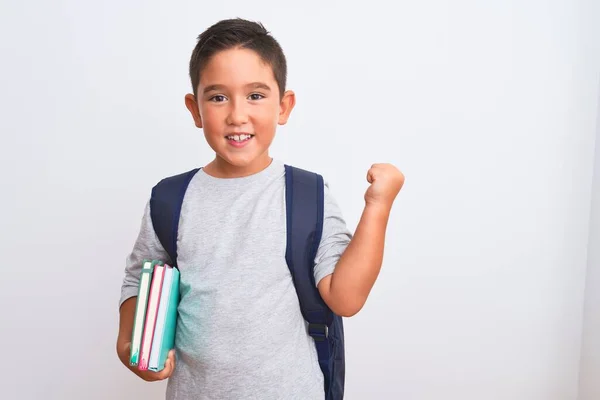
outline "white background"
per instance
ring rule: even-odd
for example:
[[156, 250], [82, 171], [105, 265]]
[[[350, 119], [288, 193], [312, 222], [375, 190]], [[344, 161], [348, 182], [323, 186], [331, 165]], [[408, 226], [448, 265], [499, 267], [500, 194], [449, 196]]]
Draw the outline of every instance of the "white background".
[[581, 356], [580, 385], [579, 400], [591, 400], [600, 399], [600, 108], [598, 109], [598, 116], [593, 185], [592, 204], [588, 250], [588, 271], [586, 279], [586, 295], [583, 338]]
[[[406, 184], [395, 205], [389, 225], [383, 271], [362, 313], [347, 320], [347, 399], [466, 400], [576, 400], [581, 377], [581, 400], [600, 399], [600, 278], [599, 185], [597, 172], [594, 212], [590, 213], [600, 78], [600, 5], [593, 1], [431, 1], [393, 3], [304, 2], [4, 1], [0, 5], [1, 248], [0, 398], [7, 399], [163, 399], [164, 383], [143, 383], [120, 364], [114, 351], [118, 321], [117, 307], [125, 259], [133, 244], [150, 189], [160, 178], [204, 164], [212, 155], [184, 106], [184, 95], [190, 91], [187, 66], [198, 33], [219, 19], [239, 16], [262, 21], [282, 44], [289, 62], [289, 87], [297, 92], [298, 104], [288, 125], [280, 130], [271, 155], [290, 163], [324, 174], [353, 229], [362, 211], [366, 170], [375, 162], [392, 162], [406, 174]], [[590, 277], [585, 308], [586, 270]]]

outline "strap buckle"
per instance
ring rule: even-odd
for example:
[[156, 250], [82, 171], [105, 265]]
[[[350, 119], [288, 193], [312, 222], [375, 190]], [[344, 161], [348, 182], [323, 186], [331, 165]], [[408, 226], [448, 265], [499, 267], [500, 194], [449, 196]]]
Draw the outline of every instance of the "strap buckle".
[[328, 336], [328, 326], [325, 324], [317, 324], [309, 323], [308, 328], [308, 332], [311, 337], [316, 341], [322, 342], [323, 341], [327, 340]]

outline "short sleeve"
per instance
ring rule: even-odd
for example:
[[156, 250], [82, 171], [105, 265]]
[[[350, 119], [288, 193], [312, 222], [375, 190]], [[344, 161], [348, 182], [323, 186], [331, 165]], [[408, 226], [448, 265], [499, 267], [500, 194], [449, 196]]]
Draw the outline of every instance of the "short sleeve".
[[164, 249], [157, 236], [154, 230], [150, 214], [150, 203], [147, 201], [138, 236], [131, 252], [126, 259], [125, 271], [121, 289], [121, 293], [119, 307], [128, 299], [138, 295], [138, 291], [141, 272], [143, 261], [147, 259], [160, 260], [169, 260], [168, 254]]
[[329, 184], [325, 181], [324, 196], [324, 216], [322, 236], [321, 241], [315, 259], [314, 277], [317, 287], [320, 280], [334, 272], [337, 263], [352, 239], [352, 234], [347, 227], [340, 209], [329, 188]]

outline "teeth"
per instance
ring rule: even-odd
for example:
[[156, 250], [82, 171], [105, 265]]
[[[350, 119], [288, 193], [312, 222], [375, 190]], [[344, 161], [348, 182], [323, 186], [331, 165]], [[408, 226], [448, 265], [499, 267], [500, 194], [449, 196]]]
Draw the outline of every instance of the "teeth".
[[232, 140], [239, 142], [246, 140], [252, 137], [252, 135], [243, 134], [241, 135], [233, 135], [227, 136], [227, 139]]

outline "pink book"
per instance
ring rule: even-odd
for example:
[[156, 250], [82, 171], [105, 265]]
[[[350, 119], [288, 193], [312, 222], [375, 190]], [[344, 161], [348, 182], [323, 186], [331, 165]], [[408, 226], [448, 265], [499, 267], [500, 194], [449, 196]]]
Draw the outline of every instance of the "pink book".
[[157, 317], [165, 270], [165, 265], [156, 265], [154, 269], [149, 296], [144, 330], [140, 352], [139, 370], [148, 370], [150, 356]]

